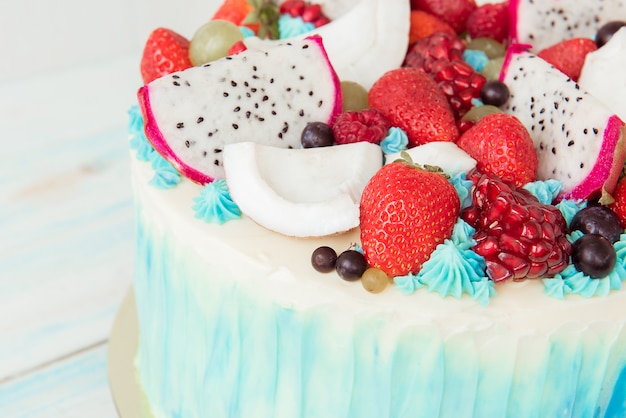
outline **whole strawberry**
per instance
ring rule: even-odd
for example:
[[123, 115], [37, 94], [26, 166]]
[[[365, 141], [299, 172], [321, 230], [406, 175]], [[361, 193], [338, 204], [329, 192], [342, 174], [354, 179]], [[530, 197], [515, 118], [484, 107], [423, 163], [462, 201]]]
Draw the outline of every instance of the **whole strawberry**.
[[144, 48], [140, 66], [143, 82], [147, 84], [157, 78], [192, 67], [188, 52], [189, 46], [189, 40], [175, 32], [165, 28], [156, 28], [149, 36]]
[[574, 38], [557, 43], [538, 52], [538, 56], [544, 59], [573, 80], [577, 81], [579, 77], [587, 54], [596, 50], [597, 48], [596, 42], [589, 38]]
[[446, 97], [432, 78], [422, 70], [414, 68], [399, 68], [387, 72], [376, 81], [368, 93], [368, 102], [370, 107], [379, 110], [390, 122], [394, 126], [402, 129], [406, 132], [410, 147], [436, 141], [455, 141], [458, 137], [458, 131], [452, 111]]
[[461, 33], [465, 28], [465, 23], [468, 16], [477, 6], [474, 0], [412, 0], [411, 2], [412, 8], [422, 10], [434, 15], [446, 22], [458, 33]]
[[567, 224], [560, 210], [554, 206], [540, 203], [538, 199], [526, 190], [504, 182], [495, 176], [474, 171], [467, 176], [474, 184], [471, 190], [472, 204], [461, 211], [461, 217], [476, 230], [473, 237], [475, 244], [472, 249], [484, 258], [489, 278], [496, 282], [508, 280], [518, 280], [547, 277], [560, 273], [569, 263], [571, 246], [567, 238]]
[[456, 191], [449, 181], [440, 173], [427, 171], [408, 162], [401, 161], [386, 165], [375, 174], [365, 188], [361, 198], [360, 211], [361, 244], [368, 264], [381, 270], [391, 277], [417, 273], [438, 245], [450, 237], [459, 214], [460, 202]]
[[481, 118], [458, 139], [457, 145], [477, 161], [477, 169], [484, 173], [495, 175], [505, 181], [520, 187], [527, 183], [535, 180], [538, 163], [537, 155], [534, 149], [533, 142], [526, 127], [514, 116], [503, 113], [492, 113]]
[[465, 23], [468, 34], [473, 38], [483, 37], [490, 38], [502, 43], [507, 40], [509, 29], [509, 23], [508, 2], [503, 2], [499, 3], [489, 3], [479, 6], [470, 13]]

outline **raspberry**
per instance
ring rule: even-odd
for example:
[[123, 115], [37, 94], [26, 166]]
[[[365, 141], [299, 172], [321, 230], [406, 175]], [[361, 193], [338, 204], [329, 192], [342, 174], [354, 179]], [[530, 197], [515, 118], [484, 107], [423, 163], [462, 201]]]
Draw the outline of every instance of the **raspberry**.
[[385, 138], [391, 125], [387, 119], [382, 113], [375, 109], [365, 109], [359, 112], [350, 111], [340, 114], [336, 119], [332, 126], [332, 130], [337, 144], [344, 144], [358, 142], [368, 142], [378, 144]]
[[485, 259], [488, 276], [495, 282], [511, 279], [518, 280], [551, 276], [563, 270], [568, 264], [571, 251], [571, 245], [566, 236], [567, 230], [566, 222], [561, 213], [555, 206], [541, 204], [534, 196], [524, 189], [503, 182], [495, 176], [479, 173], [475, 171], [468, 176], [474, 183], [472, 190], [472, 205], [462, 211], [461, 217], [477, 230], [474, 235], [475, 244], [473, 250]]
[[425, 38], [414, 45], [407, 54], [405, 58], [404, 66], [420, 68], [433, 77], [446, 96], [456, 119], [459, 120], [472, 106], [472, 100], [480, 98], [481, 90], [487, 79], [481, 74], [477, 72], [463, 60], [463, 54], [465, 47], [462, 41], [455, 35], [439, 32]]

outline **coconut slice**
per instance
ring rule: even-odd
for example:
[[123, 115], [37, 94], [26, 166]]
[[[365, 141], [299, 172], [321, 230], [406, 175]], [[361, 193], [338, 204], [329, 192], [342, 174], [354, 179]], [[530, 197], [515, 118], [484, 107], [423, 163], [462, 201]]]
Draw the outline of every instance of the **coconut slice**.
[[[422, 165], [427, 165], [438, 166], [448, 174], [453, 176], [462, 173], [467, 173], [476, 167], [476, 160], [470, 156], [453, 142], [444, 141], [440, 142], [431, 142], [405, 150], [410, 156], [413, 162]], [[397, 153], [386, 155], [386, 164], [390, 163], [400, 158], [402, 153]]]
[[268, 146], [250, 142], [227, 145], [224, 149], [224, 166], [226, 181], [232, 198], [244, 214], [263, 227], [288, 236], [299, 237], [309, 237], [329, 235], [347, 231], [359, 226], [359, 204], [362, 191], [369, 180], [382, 165], [382, 152], [379, 146], [363, 142], [329, 147], [300, 149], [287, 149]]

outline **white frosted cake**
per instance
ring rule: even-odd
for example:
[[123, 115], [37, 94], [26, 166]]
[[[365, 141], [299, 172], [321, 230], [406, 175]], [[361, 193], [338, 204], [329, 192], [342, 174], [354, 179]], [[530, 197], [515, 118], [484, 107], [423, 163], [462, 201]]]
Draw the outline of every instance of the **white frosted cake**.
[[[564, 180], [534, 174], [555, 162], [535, 143], [536, 156], [515, 164], [534, 167], [532, 186], [523, 189], [480, 172], [482, 159], [463, 148], [482, 123], [462, 127], [449, 109], [455, 139], [433, 145], [420, 143], [420, 134], [385, 113], [389, 122], [383, 139], [314, 148], [301, 144], [301, 132], [309, 122], [340, 123], [346, 91], [339, 87], [349, 73], [349, 62], [333, 70], [333, 55], [325, 50], [326, 38], [290, 39], [272, 44], [249, 38], [237, 53], [208, 64], [161, 75], [139, 90], [140, 107], [133, 105], [130, 124], [132, 181], [135, 194], [137, 247], [134, 287], [140, 332], [136, 362], [138, 380], [155, 418], [192, 417], [235, 418], [626, 417], [626, 234], [612, 243], [615, 263], [595, 278], [579, 270], [569, 258], [575, 243], [583, 233], [562, 226], [597, 197], [594, 193], [616, 189], [618, 173], [626, 156], [621, 136], [624, 124], [605, 107], [588, 115], [589, 123], [604, 123], [583, 151], [587, 165]], [[498, 257], [484, 253], [480, 234], [494, 236], [492, 224], [471, 218], [482, 197], [487, 201], [496, 187], [518, 204], [528, 198], [530, 215], [521, 220], [517, 242], [522, 246], [537, 221], [552, 253], [539, 260], [537, 245], [519, 250], [516, 257], [499, 257], [504, 265], [521, 254], [530, 260], [521, 274], [519, 264], [512, 264], [509, 276], [498, 276]], [[391, 196], [397, 204], [418, 210], [451, 190], [454, 208], [403, 218], [394, 228], [429, 228], [418, 223], [424, 217], [441, 231], [424, 260], [401, 272], [402, 264], [379, 261], [398, 256], [391, 242], [382, 250], [380, 232], [373, 233], [379, 219], [398, 214], [374, 212], [376, 205]], [[357, 277], [321, 272], [312, 265], [312, 254], [321, 247], [358, 252], [385, 279], [384, 289], [367, 288]], [[502, 76], [512, 95], [506, 112], [526, 121], [510, 107], [523, 107], [536, 92], [525, 85], [516, 88], [516, 78], [544, 70], [534, 67], [535, 56], [526, 49], [510, 49]], [[399, 63], [397, 56], [378, 68], [391, 67], [358, 80], [368, 90], [371, 108], [384, 115], [386, 102], [405, 97], [408, 87], [395, 91], [393, 85], [378, 83], [383, 75], [393, 73], [395, 80], [416, 75], [402, 66], [408, 34]], [[448, 174], [440, 187], [430, 180], [411, 202], [413, 184], [385, 183], [400, 172], [396, 156], [440, 167]], [[411, 248], [430, 245], [431, 231], [411, 238]], [[330, 27], [352, 10], [338, 1], [339, 18], [329, 8]], [[559, 219], [538, 221], [535, 208], [546, 209]], [[409, 1], [393, 3], [405, 16], [408, 30]], [[369, 13], [376, 1], [353, 2]], [[528, 116], [529, 142], [539, 137], [532, 129], [533, 117]], [[514, 254], [500, 241], [500, 253]], [[592, 98], [577, 101], [597, 107]], [[572, 80], [562, 81], [566, 93]], [[420, 91], [431, 88], [424, 80]], [[574, 150], [570, 161], [582, 154]]]

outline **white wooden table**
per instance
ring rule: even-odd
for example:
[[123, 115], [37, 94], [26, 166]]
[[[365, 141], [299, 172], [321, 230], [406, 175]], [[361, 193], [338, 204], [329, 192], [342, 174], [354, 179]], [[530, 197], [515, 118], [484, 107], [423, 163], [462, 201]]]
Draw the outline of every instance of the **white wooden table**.
[[134, 241], [132, 198], [129, 175], [129, 156], [126, 131], [127, 109], [135, 101], [134, 93], [140, 82], [137, 53], [92, 65], [17, 81], [9, 80], [0, 84], [0, 417], [117, 417], [108, 384], [106, 358], [107, 342], [115, 314], [132, 281]]

